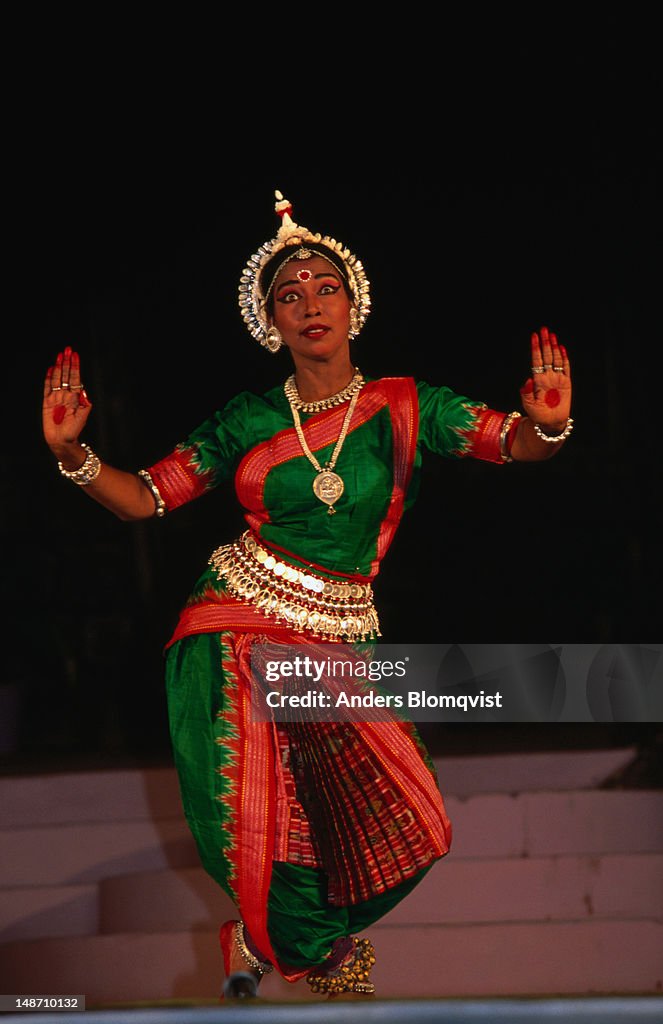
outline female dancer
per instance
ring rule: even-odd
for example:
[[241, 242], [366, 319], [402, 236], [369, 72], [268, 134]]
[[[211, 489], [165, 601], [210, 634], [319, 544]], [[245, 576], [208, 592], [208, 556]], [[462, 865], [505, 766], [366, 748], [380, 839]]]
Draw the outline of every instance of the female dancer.
[[499, 413], [448, 390], [406, 378], [367, 380], [353, 365], [350, 347], [370, 312], [369, 285], [361, 263], [340, 243], [294, 223], [290, 204], [277, 193], [280, 231], [250, 258], [240, 283], [240, 309], [251, 335], [272, 352], [286, 345], [294, 362], [294, 375], [263, 396], [241, 392], [164, 459], [135, 475], [104, 464], [79, 438], [92, 408], [81, 381], [79, 356], [67, 347], [46, 374], [43, 410], [44, 434], [63, 474], [124, 521], [163, 515], [232, 477], [249, 526], [241, 538], [216, 550], [183, 611], [167, 652], [167, 684], [171, 734], [186, 816], [205, 868], [235, 900], [242, 919], [224, 924], [220, 937], [232, 994], [255, 994], [261, 975], [275, 967], [291, 982], [305, 976], [314, 990], [332, 995], [372, 995], [373, 945], [354, 936], [390, 910], [449, 849], [451, 830], [429, 758], [413, 726], [403, 721], [311, 723], [256, 722], [251, 712], [251, 651], [255, 643], [353, 643], [380, 635], [371, 585], [405, 510], [414, 499], [423, 449], [451, 457], [469, 456], [499, 463], [541, 460], [555, 453], [572, 430], [570, 368], [566, 350], [545, 327], [531, 337], [532, 373], [520, 391], [525, 415]]

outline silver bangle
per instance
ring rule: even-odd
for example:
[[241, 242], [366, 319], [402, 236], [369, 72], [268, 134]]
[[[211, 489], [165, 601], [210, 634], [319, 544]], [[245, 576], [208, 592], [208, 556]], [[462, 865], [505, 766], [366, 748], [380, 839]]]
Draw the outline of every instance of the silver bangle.
[[550, 436], [544, 433], [540, 426], [533, 422], [533, 429], [537, 436], [543, 441], [547, 443], [558, 443], [564, 440], [569, 436], [573, 429], [574, 422], [572, 418], [569, 416], [565, 429], [558, 435]]
[[101, 468], [101, 461], [87, 444], [81, 444], [82, 448], [86, 451], [86, 458], [82, 465], [77, 469], [73, 471], [69, 471], [65, 469], [61, 461], [58, 461], [58, 469], [63, 476], [79, 486], [86, 486], [92, 483], [99, 475]]
[[512, 462], [513, 460], [506, 447], [506, 443], [509, 431], [514, 421], [521, 417], [521, 413], [517, 411], [513, 411], [505, 416], [500, 433], [499, 444], [501, 457], [504, 462]]
[[155, 507], [156, 516], [162, 518], [167, 513], [167, 506], [160, 493], [156, 484], [147, 470], [141, 469], [137, 474], [145, 485], [150, 491], [154, 499], [156, 508]]

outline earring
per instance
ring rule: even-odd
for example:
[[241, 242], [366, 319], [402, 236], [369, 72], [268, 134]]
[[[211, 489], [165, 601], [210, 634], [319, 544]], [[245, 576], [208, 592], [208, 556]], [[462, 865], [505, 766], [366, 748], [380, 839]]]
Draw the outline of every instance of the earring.
[[361, 322], [358, 310], [354, 306], [350, 308], [349, 323], [349, 336], [353, 339], [358, 335], [361, 329]]
[[275, 353], [282, 347], [282, 337], [280, 332], [276, 326], [272, 325], [266, 333], [265, 339], [263, 343], [269, 350], [270, 352]]

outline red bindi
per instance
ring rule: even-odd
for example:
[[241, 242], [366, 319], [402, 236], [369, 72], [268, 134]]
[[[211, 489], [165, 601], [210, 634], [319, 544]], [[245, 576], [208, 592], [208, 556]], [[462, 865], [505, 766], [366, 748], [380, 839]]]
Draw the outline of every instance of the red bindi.
[[554, 408], [559, 405], [560, 401], [560, 395], [557, 389], [552, 388], [547, 391], [545, 395], [545, 402], [549, 408]]
[[53, 420], [56, 425], [60, 425], [65, 417], [66, 409], [65, 405], [58, 405], [53, 409], [52, 416]]
[[298, 280], [301, 282], [308, 282], [313, 276], [311, 271], [307, 269], [298, 270], [296, 275]]

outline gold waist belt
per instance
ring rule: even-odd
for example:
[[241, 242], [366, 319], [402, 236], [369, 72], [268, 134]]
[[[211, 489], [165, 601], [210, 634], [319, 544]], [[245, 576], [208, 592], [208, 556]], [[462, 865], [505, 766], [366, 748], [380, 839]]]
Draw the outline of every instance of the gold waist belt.
[[238, 541], [217, 548], [210, 557], [209, 563], [216, 571], [218, 579], [223, 579], [229, 592], [235, 597], [252, 604], [266, 615], [286, 622], [299, 632], [308, 632], [318, 637], [352, 642], [374, 638], [381, 635], [370, 584], [359, 584], [349, 580], [337, 582], [325, 579], [281, 561], [258, 543], [247, 531]]

